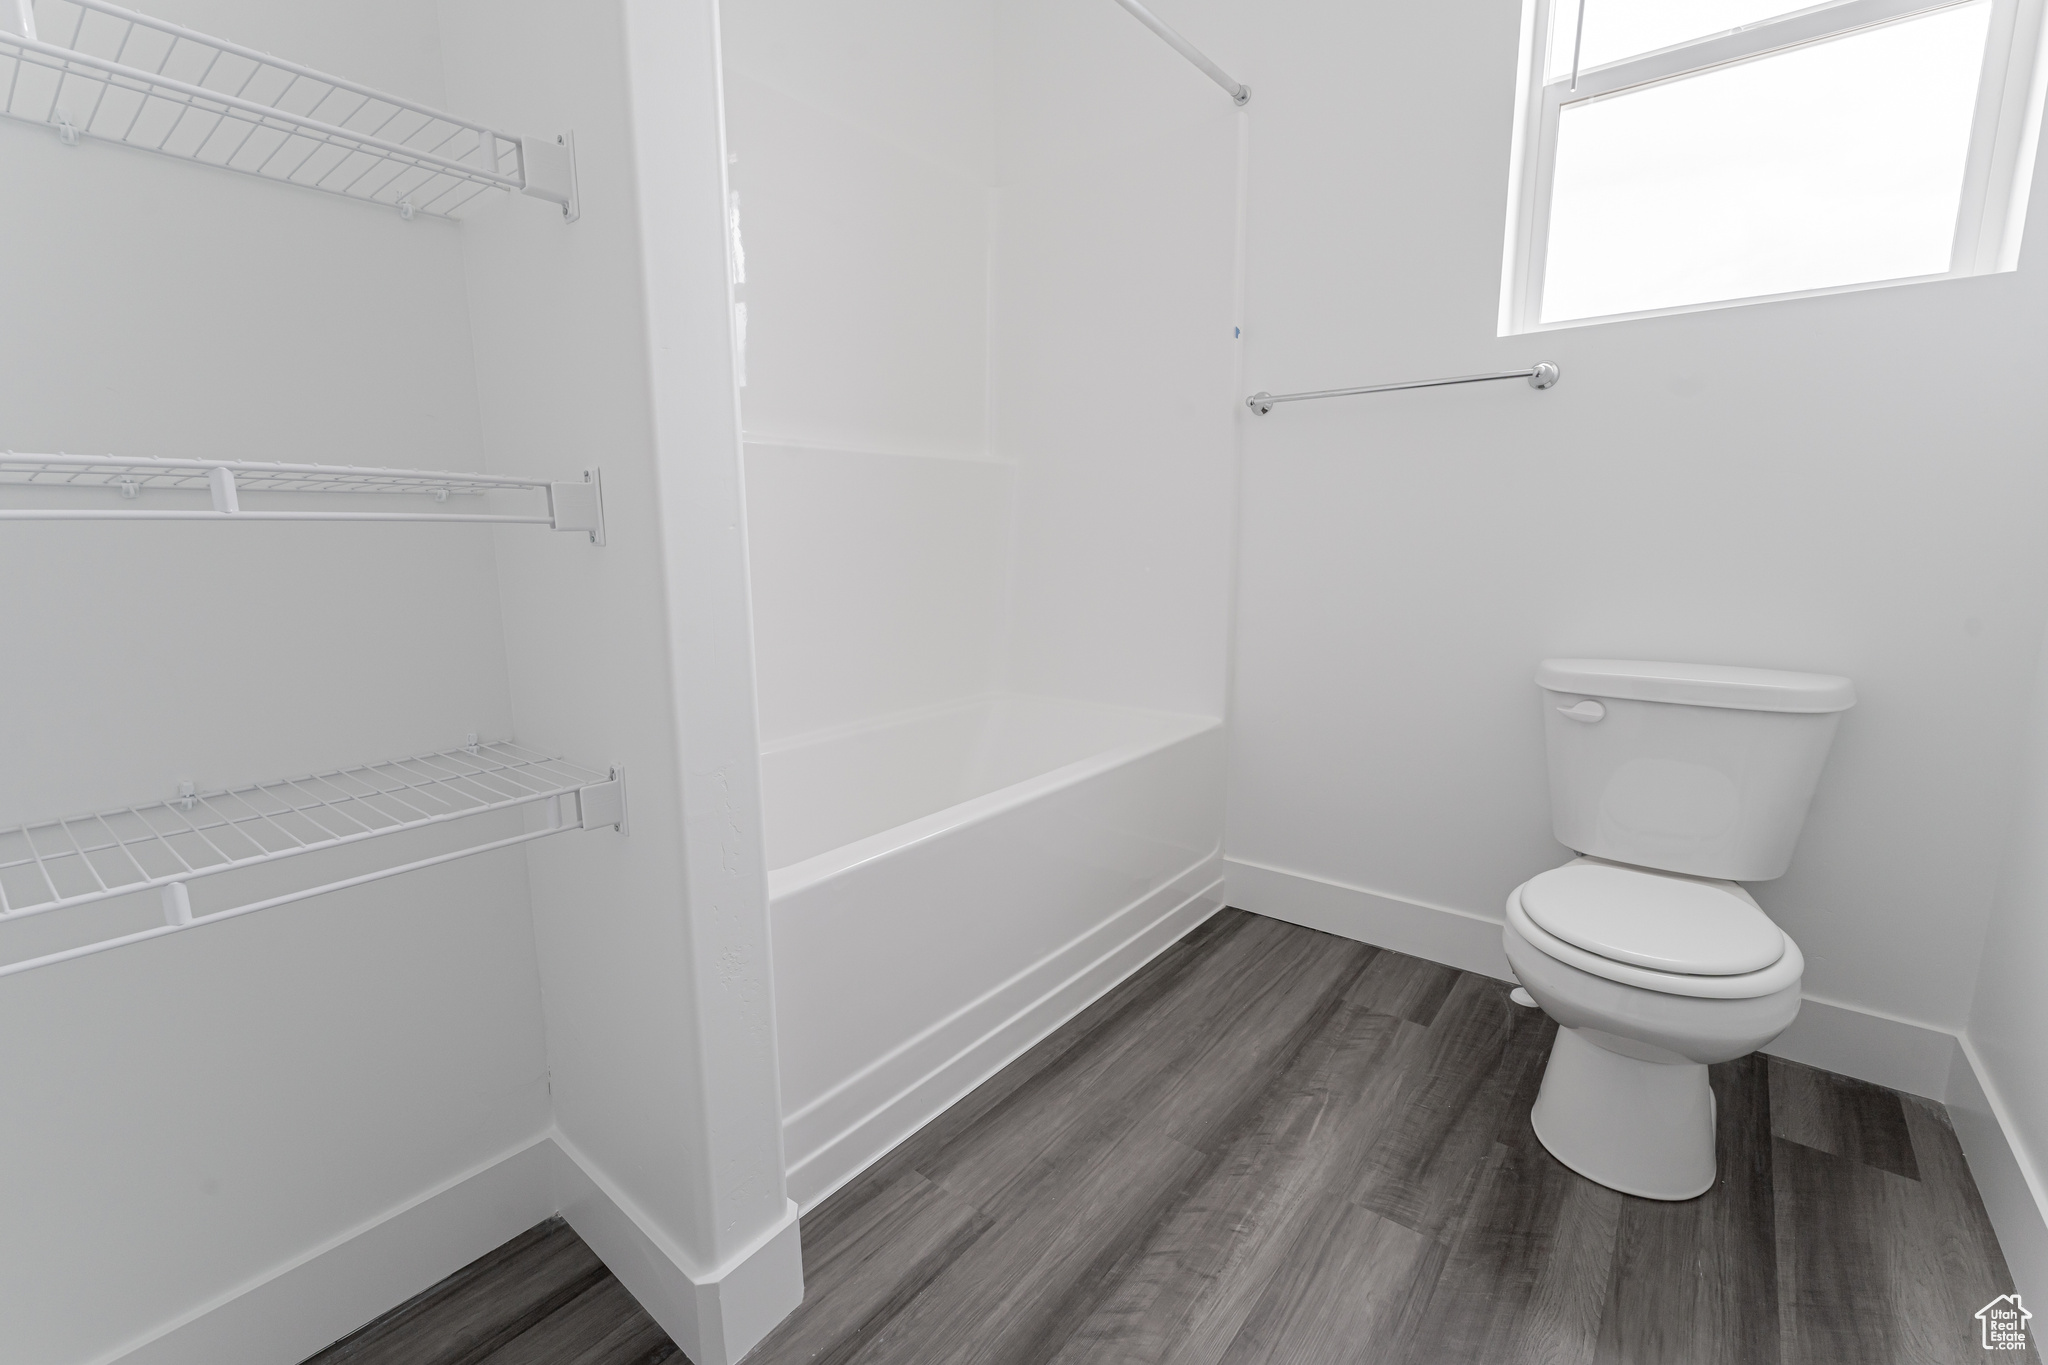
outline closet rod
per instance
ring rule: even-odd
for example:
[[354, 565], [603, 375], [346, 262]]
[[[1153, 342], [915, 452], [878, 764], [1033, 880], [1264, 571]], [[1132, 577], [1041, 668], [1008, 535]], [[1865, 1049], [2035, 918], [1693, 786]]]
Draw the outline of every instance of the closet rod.
[[1118, 4], [1207, 75], [1233, 98], [1237, 105], [1244, 106], [1250, 98], [1249, 88], [1227, 73], [1203, 52], [1136, 0], [1115, 0]]
[[1554, 386], [1560, 378], [1559, 366], [1550, 362], [1540, 362], [1528, 369], [1347, 388], [1276, 395], [1263, 391], [1250, 395], [1245, 401], [1248, 408], [1260, 415], [1265, 415], [1278, 403], [1406, 390], [1459, 385], [1522, 378], [1527, 380], [1531, 388], [1541, 390]]

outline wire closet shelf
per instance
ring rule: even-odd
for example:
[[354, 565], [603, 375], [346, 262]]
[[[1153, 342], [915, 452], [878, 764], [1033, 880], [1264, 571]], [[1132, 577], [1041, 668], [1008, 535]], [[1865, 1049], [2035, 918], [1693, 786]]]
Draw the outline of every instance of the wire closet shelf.
[[404, 214], [455, 219], [485, 195], [515, 191], [552, 201], [575, 217], [573, 160], [569, 144], [514, 136], [414, 102], [99, 0], [0, 0], [0, 114], [53, 128], [70, 145], [84, 136], [394, 208]]
[[[0, 487], [87, 490], [116, 495], [82, 506], [0, 507], [0, 520], [236, 520], [468, 522], [545, 525], [557, 530], [587, 532], [593, 543], [605, 543], [600, 471], [588, 468], [580, 481], [563, 482], [476, 474], [328, 465], [0, 452]], [[243, 493], [413, 495], [433, 499], [433, 510], [408, 510], [408, 504], [362, 510], [360, 503], [344, 507], [244, 508], [240, 499]], [[151, 491], [208, 495], [209, 506], [181, 507], [143, 505], [142, 494]], [[528, 511], [475, 510], [463, 504], [490, 494], [514, 494], [528, 499]]]
[[[625, 828], [624, 780], [620, 769], [596, 770], [505, 741], [211, 792], [192, 792], [161, 802], [30, 824], [0, 833], [0, 924], [155, 890], [161, 891], [163, 924], [0, 965], [5, 976], [576, 829]], [[541, 807], [541, 827], [195, 917], [186, 884], [224, 873], [529, 805]]]

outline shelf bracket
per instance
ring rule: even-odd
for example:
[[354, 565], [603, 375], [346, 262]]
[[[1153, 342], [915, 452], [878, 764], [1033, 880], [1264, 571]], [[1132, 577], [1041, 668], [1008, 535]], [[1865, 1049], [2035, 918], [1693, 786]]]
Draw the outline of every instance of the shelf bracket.
[[596, 468], [585, 469], [582, 482], [560, 482], [548, 484], [552, 528], [561, 531], [580, 531], [589, 533], [590, 543], [600, 546], [606, 545], [606, 537], [601, 485], [601, 471]]
[[224, 515], [240, 513], [238, 492], [232, 471], [223, 466], [215, 466], [208, 472], [208, 481], [214, 513]]
[[577, 791], [580, 827], [587, 830], [609, 825], [621, 835], [628, 832], [625, 784], [623, 765], [612, 765], [608, 781], [583, 786]]
[[580, 199], [574, 153], [574, 135], [572, 131], [558, 135], [555, 139], [518, 138], [522, 177], [522, 193], [559, 204], [565, 223], [574, 223], [580, 216]]

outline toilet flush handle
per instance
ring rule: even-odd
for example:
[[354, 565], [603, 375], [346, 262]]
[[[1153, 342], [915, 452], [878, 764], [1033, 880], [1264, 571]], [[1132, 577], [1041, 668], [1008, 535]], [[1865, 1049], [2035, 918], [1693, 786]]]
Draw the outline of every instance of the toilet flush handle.
[[1606, 716], [1606, 709], [1602, 703], [1596, 700], [1587, 699], [1568, 707], [1557, 707], [1558, 713], [1569, 719], [1587, 724], [1600, 722]]

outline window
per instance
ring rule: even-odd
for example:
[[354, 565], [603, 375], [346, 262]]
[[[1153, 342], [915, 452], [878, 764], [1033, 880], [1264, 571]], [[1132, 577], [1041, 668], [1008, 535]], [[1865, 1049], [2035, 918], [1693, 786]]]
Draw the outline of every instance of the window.
[[1502, 333], [1770, 298], [2011, 269], [2015, 261], [2034, 136], [2026, 69], [2012, 70], [2015, 24], [2032, 34], [2040, 0], [1852, 0], [1798, 9], [1780, 0], [1530, 0], [1533, 8], [1522, 122], [1517, 138], [1502, 312]]

